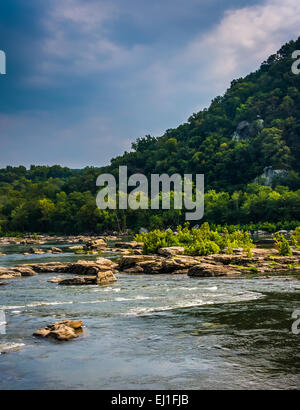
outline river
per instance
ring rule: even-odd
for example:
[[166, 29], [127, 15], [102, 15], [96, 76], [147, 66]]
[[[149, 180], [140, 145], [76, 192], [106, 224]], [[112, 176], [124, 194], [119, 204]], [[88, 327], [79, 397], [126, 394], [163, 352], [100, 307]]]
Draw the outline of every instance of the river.
[[[0, 389], [291, 389], [300, 388], [300, 360], [299, 346], [300, 336], [292, 333], [292, 312], [300, 307], [300, 283], [296, 280], [287, 281], [283, 278], [265, 279], [235, 279], [219, 278], [193, 279], [183, 275], [139, 275], [117, 274], [118, 281], [110, 286], [99, 287], [95, 286], [67, 287], [48, 282], [55, 274], [41, 274], [36, 276], [4, 281], [9, 285], [0, 286], [0, 311], [5, 312], [6, 321], [5, 334], [0, 334]], [[84, 323], [84, 337], [65, 343], [33, 338], [32, 332], [50, 323], [65, 319], [81, 319]], [[11, 266], [21, 263], [79, 260], [79, 256], [70, 253], [23, 256], [24, 247], [16, 245], [0, 247], [0, 251], [8, 254], [0, 258], [0, 266]], [[80, 259], [95, 259], [85, 256]], [[71, 275], [64, 274], [58, 276], [67, 277]]]

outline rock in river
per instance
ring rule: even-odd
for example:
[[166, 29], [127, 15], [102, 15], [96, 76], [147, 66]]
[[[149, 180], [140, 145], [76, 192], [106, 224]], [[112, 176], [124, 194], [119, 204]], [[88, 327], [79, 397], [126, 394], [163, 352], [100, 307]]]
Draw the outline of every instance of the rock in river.
[[100, 250], [106, 247], [107, 247], [107, 243], [102, 239], [95, 239], [97, 240], [90, 239], [92, 240], [88, 240], [85, 245], [87, 250]]
[[225, 276], [233, 274], [239, 274], [240, 272], [236, 269], [232, 268], [228, 266], [211, 264], [206, 263], [202, 263], [191, 267], [188, 271], [188, 276], [193, 277], [208, 277], [221, 276]]
[[52, 253], [54, 254], [63, 253], [62, 249], [56, 247], [52, 247], [51, 250]]
[[56, 280], [56, 283], [59, 283], [59, 285], [68, 286], [72, 286], [91, 285], [96, 285], [97, 281], [97, 277], [95, 276], [80, 276], [82, 277], [78, 277], [70, 278], [66, 279]]
[[178, 246], [171, 246], [173, 247], [168, 247], [160, 248], [157, 253], [163, 256], [170, 257], [178, 255], [183, 255], [185, 250], [184, 247]]
[[82, 332], [82, 328], [83, 322], [79, 320], [66, 320], [64, 321], [58, 322], [49, 325], [44, 328], [37, 330], [33, 335], [37, 337], [51, 338], [62, 341], [67, 341], [78, 337]]

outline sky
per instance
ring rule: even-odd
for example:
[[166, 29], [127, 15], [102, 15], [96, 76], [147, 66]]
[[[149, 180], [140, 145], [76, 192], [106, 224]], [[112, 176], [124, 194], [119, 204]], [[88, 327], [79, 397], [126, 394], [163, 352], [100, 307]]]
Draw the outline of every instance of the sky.
[[167, 129], [176, 127], [187, 120], [190, 115], [208, 106], [213, 98], [225, 92], [231, 81], [259, 68], [260, 64], [287, 42], [299, 37], [300, 0], [79, 0], [0, 0], [0, 49], [6, 53], [6, 75], [0, 75], [0, 167], [37, 164], [44, 165], [58, 164], [72, 168], [108, 165], [111, 158], [130, 150], [134, 140], [147, 134], [159, 137]]

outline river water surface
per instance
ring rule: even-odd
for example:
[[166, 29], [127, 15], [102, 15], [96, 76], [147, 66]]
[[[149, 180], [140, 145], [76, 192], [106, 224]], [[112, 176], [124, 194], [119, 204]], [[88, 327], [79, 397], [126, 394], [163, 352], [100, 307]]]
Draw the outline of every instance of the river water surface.
[[[0, 309], [6, 313], [6, 334], [0, 334], [0, 389], [269, 389], [291, 389], [300, 388], [300, 355], [299, 348], [300, 336], [292, 333], [292, 312], [300, 307], [300, 283], [296, 280], [287, 281], [283, 278], [265, 279], [228, 279], [222, 278], [192, 279], [184, 275], [135, 275], [119, 274], [117, 282], [110, 286], [100, 287], [92, 286], [66, 287], [48, 282], [55, 274], [42, 274], [35, 276], [6, 281], [8, 285], [0, 287]], [[66, 343], [37, 339], [31, 335], [34, 331], [50, 323], [66, 319], [81, 319], [84, 323], [84, 337]], [[56, 255], [21, 255], [24, 250], [21, 246], [5, 247], [0, 249], [9, 255], [0, 257], [0, 266], [11, 266], [21, 263], [79, 260], [78, 256], [68, 253]], [[81, 257], [88, 260], [96, 257]], [[71, 275], [64, 274], [58, 276], [67, 277]]]

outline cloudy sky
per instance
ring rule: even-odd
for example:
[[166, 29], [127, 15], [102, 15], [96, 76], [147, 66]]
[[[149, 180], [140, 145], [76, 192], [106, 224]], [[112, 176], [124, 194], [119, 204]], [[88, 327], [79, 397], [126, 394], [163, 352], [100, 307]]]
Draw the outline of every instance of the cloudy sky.
[[7, 59], [7, 75], [0, 75], [0, 168], [7, 165], [56, 164], [77, 168], [89, 165], [100, 166], [108, 164], [111, 158], [129, 149], [133, 140], [146, 134], [157, 136], [187, 120], [190, 115], [209, 105], [212, 98], [224, 92], [232, 80], [258, 68], [261, 62], [286, 42], [299, 36], [300, 0], [75, 0], [0, 0], [0, 50], [5, 51]]

